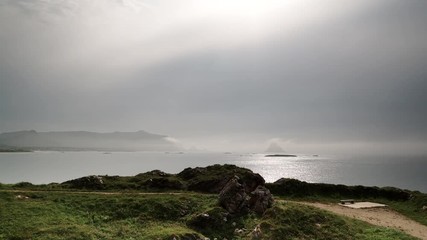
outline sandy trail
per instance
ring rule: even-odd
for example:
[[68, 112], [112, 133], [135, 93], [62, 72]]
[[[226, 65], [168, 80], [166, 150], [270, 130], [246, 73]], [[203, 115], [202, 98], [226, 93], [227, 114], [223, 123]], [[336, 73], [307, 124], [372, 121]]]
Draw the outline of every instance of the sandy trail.
[[353, 209], [341, 206], [338, 204], [332, 204], [301, 202], [297, 202], [299, 203], [319, 208], [336, 213], [337, 214], [342, 215], [360, 220], [365, 221], [374, 225], [393, 228], [400, 230], [412, 236], [425, 240], [427, 240], [427, 226], [423, 225], [400, 214], [388, 208], [355, 209]]

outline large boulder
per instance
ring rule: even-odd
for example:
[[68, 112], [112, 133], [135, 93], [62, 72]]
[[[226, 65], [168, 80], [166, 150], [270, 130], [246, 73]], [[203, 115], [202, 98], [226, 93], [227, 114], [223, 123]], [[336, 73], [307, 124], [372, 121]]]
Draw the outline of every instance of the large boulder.
[[248, 211], [248, 204], [249, 196], [245, 191], [245, 187], [239, 182], [239, 178], [235, 175], [225, 186], [222, 190], [219, 195], [219, 202], [220, 206], [227, 210], [230, 214], [244, 213]]
[[259, 185], [252, 191], [248, 192], [246, 187], [246, 183], [242, 181], [239, 177], [235, 176], [229, 180], [222, 190], [219, 195], [219, 205], [232, 214], [243, 214], [249, 212], [249, 210], [253, 211], [261, 216], [266, 210], [266, 209], [272, 207], [273, 201], [274, 203], [273, 197], [269, 190], [263, 185]]
[[249, 208], [258, 214], [263, 214], [268, 208], [272, 207], [274, 200], [272, 195], [269, 190], [264, 186], [258, 186], [255, 190], [250, 193]]

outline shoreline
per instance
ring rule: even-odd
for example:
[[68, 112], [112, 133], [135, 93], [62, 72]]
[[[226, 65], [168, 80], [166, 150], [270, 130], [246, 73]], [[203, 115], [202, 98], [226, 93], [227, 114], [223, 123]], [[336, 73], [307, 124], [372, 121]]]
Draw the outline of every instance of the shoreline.
[[[24, 182], [13, 185], [0, 185], [0, 201], [5, 201], [22, 215], [29, 215], [35, 218], [51, 218], [52, 205], [55, 211], [63, 209], [67, 212], [57, 212], [57, 221], [67, 221], [82, 209], [86, 209], [79, 218], [88, 218], [88, 221], [78, 223], [79, 227], [90, 228], [96, 219], [105, 227], [110, 228], [117, 224], [121, 224], [122, 219], [128, 219], [133, 222], [136, 228], [147, 227], [147, 221], [154, 227], [165, 221], [170, 221], [161, 229], [169, 229], [161, 239], [173, 239], [177, 227], [187, 233], [194, 233], [196, 237], [190, 239], [205, 239], [200, 236], [236, 238], [242, 232], [247, 237], [259, 228], [270, 239], [282, 239], [282, 226], [291, 227], [296, 234], [294, 238], [302, 238], [307, 233], [313, 233], [313, 240], [326, 234], [320, 226], [333, 225], [325, 228], [329, 234], [331, 230], [336, 231], [327, 239], [332, 239], [341, 234], [353, 236], [357, 233], [373, 237], [364, 239], [375, 239], [376, 234], [387, 235], [389, 240], [405, 239], [398, 230], [403, 230], [412, 236], [421, 237], [416, 231], [423, 231], [427, 226], [427, 222], [422, 211], [427, 207], [418, 205], [427, 201], [427, 195], [395, 188], [386, 188], [309, 183], [292, 179], [283, 178], [273, 183], [268, 183], [258, 174], [244, 168], [229, 164], [221, 165], [217, 164], [205, 167], [186, 168], [175, 175], [156, 170], [138, 174], [134, 176], [120, 176], [94, 175], [78, 178], [55, 184], [39, 185]], [[249, 197], [254, 197], [250, 189], [264, 189], [274, 199], [274, 203], [260, 215], [244, 215], [227, 213], [224, 206], [220, 206], [218, 199], [229, 185], [237, 181]], [[355, 201], [372, 201], [384, 204], [397, 213], [391, 216], [408, 219], [407, 223], [399, 220], [395, 225], [386, 226], [390, 217], [389, 211], [376, 211], [376, 222], [369, 222], [370, 215], [364, 215], [373, 211], [364, 209], [342, 211], [357, 211], [350, 214], [340, 212], [340, 199], [355, 199]], [[12, 225], [19, 235], [21, 221], [15, 218], [16, 223]], [[152, 236], [145, 233], [129, 233], [121, 236]], [[31, 211], [30, 205], [45, 209], [43, 213]], [[283, 223], [281, 219], [287, 219], [290, 215], [295, 224]], [[150, 228], [151, 234], [157, 234], [162, 231], [156, 228]], [[68, 211], [63, 205], [68, 207], [73, 206], [77, 211]], [[51, 228], [55, 224], [49, 223], [42, 228]], [[312, 221], [300, 216], [314, 217]], [[347, 220], [351, 218], [359, 219], [364, 221]], [[7, 216], [15, 216], [12, 210]], [[94, 206], [99, 210], [90, 212]], [[15, 230], [11, 230], [8, 234], [14, 234]], [[181, 236], [175, 239], [188, 239]], [[116, 230], [108, 230], [108, 234]], [[171, 221], [170, 216], [176, 216]], [[272, 223], [271, 227], [265, 221]], [[379, 226], [375, 227], [365, 222]], [[35, 226], [36, 230], [42, 226]], [[137, 217], [135, 222], [132, 217]], [[146, 214], [152, 214], [146, 218]]]

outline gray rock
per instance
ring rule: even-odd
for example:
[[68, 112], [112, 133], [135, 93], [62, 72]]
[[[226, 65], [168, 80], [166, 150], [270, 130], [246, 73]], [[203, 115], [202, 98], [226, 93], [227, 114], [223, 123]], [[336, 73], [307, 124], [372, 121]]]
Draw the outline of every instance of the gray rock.
[[216, 207], [206, 212], [193, 216], [187, 223], [190, 227], [198, 229], [214, 228], [218, 228], [219, 229], [225, 226], [225, 225], [227, 221], [223, 221], [228, 217], [229, 213], [222, 208]]
[[272, 207], [274, 200], [272, 195], [268, 189], [266, 187], [262, 186], [258, 186], [255, 190], [250, 193], [249, 208], [258, 214], [263, 214], [267, 209], [268, 208]]
[[225, 186], [234, 176], [238, 176], [240, 178], [239, 182], [244, 185], [246, 193], [253, 191], [258, 185], [265, 185], [265, 180], [258, 174], [254, 173], [248, 169], [238, 167], [234, 165], [219, 165], [214, 165], [202, 168], [199, 167], [195, 168], [186, 168], [181, 172], [177, 174], [177, 177], [183, 180], [187, 181], [188, 190], [193, 191], [203, 192], [210, 193], [219, 193]]
[[219, 202], [220, 206], [227, 210], [230, 214], [236, 214], [248, 212], [248, 204], [249, 196], [245, 191], [245, 187], [239, 183], [239, 177], [235, 176], [230, 180], [229, 180], [222, 190], [219, 195]]
[[25, 200], [29, 199], [29, 197], [24, 195], [16, 195], [15, 198], [21, 200]]
[[[248, 187], [248, 184], [237, 176], [233, 176], [227, 183], [221, 191], [219, 195], [219, 205], [226, 210], [231, 214], [236, 214], [238, 215], [248, 213], [249, 211], [253, 211], [261, 216], [268, 208], [272, 207], [274, 201], [273, 196], [267, 188], [262, 184], [258, 185], [254, 188], [253, 186]], [[254, 184], [254, 182], [250, 181], [250, 184]], [[249, 191], [247, 190], [252, 189]]]
[[[269, 190], [263, 185], [259, 185], [255, 188], [247, 188], [246, 182], [242, 182], [240, 178], [235, 176], [229, 180], [222, 190], [219, 195], [219, 202], [220, 206], [227, 210], [230, 214], [244, 214], [251, 210], [255, 212], [260, 215], [264, 213], [266, 209], [271, 207], [274, 201], [273, 197]], [[247, 190], [249, 189], [253, 189], [249, 192]]]
[[254, 229], [249, 235], [251, 238], [252, 239], [262, 239], [263, 233], [262, 233], [260, 225], [257, 225]]

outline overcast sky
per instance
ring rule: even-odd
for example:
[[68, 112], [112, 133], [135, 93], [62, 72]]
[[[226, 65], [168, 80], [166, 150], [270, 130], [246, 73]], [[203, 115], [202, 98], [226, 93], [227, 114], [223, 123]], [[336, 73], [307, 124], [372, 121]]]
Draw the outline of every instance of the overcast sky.
[[270, 142], [276, 142], [288, 151], [299, 152], [325, 152], [332, 153], [341, 151], [412, 152], [423, 153], [427, 147], [427, 0], [368, 0], [346, 1], [339, 0], [317, 1], [292, 0], [284, 1], [227, 0], [223, 1], [110, 0], [0, 0], [0, 132], [34, 129], [40, 131], [84, 130], [105, 132], [142, 130], [171, 136], [187, 147], [226, 151], [263, 151]]

